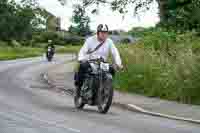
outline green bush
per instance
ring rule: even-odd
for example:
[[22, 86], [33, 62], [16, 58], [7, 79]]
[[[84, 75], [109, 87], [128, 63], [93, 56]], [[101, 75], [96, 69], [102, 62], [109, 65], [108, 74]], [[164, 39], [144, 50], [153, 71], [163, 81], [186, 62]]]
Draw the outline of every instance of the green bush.
[[65, 37], [65, 42], [66, 44], [79, 45], [83, 45], [85, 39], [82, 37], [74, 35], [70, 35], [70, 36]]
[[69, 45], [65, 46], [61, 47], [61, 46], [56, 48], [56, 52], [59, 53], [78, 53], [81, 47], [80, 45], [78, 46]]
[[137, 93], [142, 94], [153, 97], [158, 97], [170, 100], [175, 100], [184, 103], [200, 104], [200, 66], [200, 54], [199, 50], [200, 46], [200, 39], [193, 33], [187, 33], [179, 35], [172, 32], [168, 32], [156, 31], [146, 36], [142, 39], [135, 45], [126, 45], [120, 46], [120, 52], [123, 59], [123, 63], [125, 66], [125, 71], [121, 72], [116, 75], [115, 86], [119, 90]]
[[22, 45], [20, 43], [15, 40], [12, 40], [11, 42], [11, 46], [16, 47], [20, 47]]
[[0, 39], [0, 47], [3, 47], [8, 46], [8, 42], [2, 41]]
[[131, 43], [131, 40], [129, 38], [125, 38], [121, 40], [122, 45], [123, 44], [127, 44]]
[[7, 60], [11, 59], [24, 58], [28, 57], [41, 56], [43, 52], [43, 50], [39, 48], [23, 47], [0, 47], [0, 60]]
[[33, 42], [34, 46], [36, 42], [36, 44], [39, 43], [46, 43], [49, 41], [47, 40], [52, 40], [52, 43], [55, 45], [59, 45], [64, 46], [70, 44], [75, 45], [79, 45], [84, 43], [84, 37], [76, 36], [78, 35], [66, 34], [63, 38], [62, 34], [58, 33], [50, 32], [40, 32], [42, 33], [35, 34], [33, 37]]

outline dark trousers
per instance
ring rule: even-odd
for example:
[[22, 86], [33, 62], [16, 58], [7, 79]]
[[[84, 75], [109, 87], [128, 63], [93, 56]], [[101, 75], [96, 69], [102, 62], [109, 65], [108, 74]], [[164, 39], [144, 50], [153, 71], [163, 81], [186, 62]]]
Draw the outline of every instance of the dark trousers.
[[75, 82], [75, 86], [81, 87], [83, 83], [85, 76], [85, 75], [88, 71], [90, 67], [90, 66], [89, 62], [80, 62], [79, 68], [77, 73], [76, 71], [74, 78]]

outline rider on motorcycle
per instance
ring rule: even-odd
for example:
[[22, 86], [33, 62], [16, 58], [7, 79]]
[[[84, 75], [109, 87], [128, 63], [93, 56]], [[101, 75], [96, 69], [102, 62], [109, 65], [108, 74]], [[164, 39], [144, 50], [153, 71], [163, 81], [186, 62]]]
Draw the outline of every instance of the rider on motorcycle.
[[48, 40], [48, 44], [46, 48], [46, 49], [48, 53], [48, 48], [50, 48], [53, 55], [55, 52], [55, 47], [52, 42], [52, 40]]
[[[79, 88], [82, 86], [84, 78], [84, 73], [87, 73], [87, 71], [90, 66], [90, 64], [86, 61], [92, 56], [97, 57], [101, 57], [106, 61], [108, 57], [110, 52], [111, 52], [112, 56], [113, 60], [114, 58], [114, 62], [119, 70], [123, 68], [122, 63], [120, 56], [120, 55], [112, 40], [109, 38], [108, 37], [109, 30], [107, 25], [105, 24], [99, 24], [97, 28], [97, 34], [93, 36], [88, 38], [85, 42], [78, 55], [78, 60], [80, 63], [79, 69], [77, 73], [75, 73], [75, 85], [78, 89]], [[110, 72], [113, 76], [114, 75], [115, 71], [114, 67], [110, 68]]]

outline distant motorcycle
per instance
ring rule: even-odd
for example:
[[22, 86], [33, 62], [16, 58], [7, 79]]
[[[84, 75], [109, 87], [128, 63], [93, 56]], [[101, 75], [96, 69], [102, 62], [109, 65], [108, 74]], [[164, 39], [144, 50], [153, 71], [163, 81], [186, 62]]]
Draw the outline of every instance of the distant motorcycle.
[[52, 47], [49, 47], [47, 48], [46, 57], [49, 62], [52, 61], [54, 55], [54, 51]]
[[98, 59], [92, 59], [88, 61], [90, 65], [91, 66], [89, 71], [85, 76], [85, 78], [82, 86], [79, 90], [78, 92], [78, 89], [75, 89], [75, 93], [74, 98], [75, 107], [79, 109], [83, 109], [84, 105], [87, 104], [93, 106], [97, 106], [100, 113], [107, 113], [112, 103], [113, 95], [113, 88], [112, 84], [113, 80], [111, 73], [110, 74], [109, 69], [111, 65], [103, 60], [104, 59], [100, 58]]

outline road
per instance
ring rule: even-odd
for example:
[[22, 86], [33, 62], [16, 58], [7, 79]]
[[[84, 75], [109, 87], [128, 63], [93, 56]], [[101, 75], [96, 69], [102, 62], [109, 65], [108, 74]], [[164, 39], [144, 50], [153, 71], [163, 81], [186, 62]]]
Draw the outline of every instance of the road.
[[0, 62], [0, 133], [71, 133], [200, 133], [200, 125], [156, 117], [146, 115], [134, 112], [130, 112], [113, 106], [108, 114], [104, 115], [98, 113], [96, 107], [86, 107], [84, 111], [76, 110], [74, 107], [72, 97], [63, 93], [57, 92], [49, 88], [49, 86], [42, 80], [41, 76], [47, 69], [56, 65], [70, 60], [72, 56], [58, 56], [51, 64], [40, 57], [36, 58], [23, 59], [12, 61], [6, 61]]

